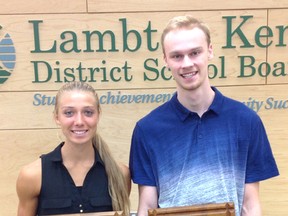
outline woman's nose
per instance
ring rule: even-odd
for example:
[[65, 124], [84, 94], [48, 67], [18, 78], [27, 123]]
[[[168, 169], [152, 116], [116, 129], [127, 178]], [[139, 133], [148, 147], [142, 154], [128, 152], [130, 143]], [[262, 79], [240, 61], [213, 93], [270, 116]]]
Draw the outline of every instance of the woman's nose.
[[79, 114], [81, 113], [77, 114], [75, 121], [76, 126], [77, 125], [81, 125], [83, 122], [83, 118], [81, 114]]

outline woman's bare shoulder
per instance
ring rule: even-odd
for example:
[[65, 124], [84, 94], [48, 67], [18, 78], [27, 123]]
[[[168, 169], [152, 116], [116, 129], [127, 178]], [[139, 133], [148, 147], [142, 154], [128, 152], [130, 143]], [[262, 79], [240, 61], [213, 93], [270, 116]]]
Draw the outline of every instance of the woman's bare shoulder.
[[20, 173], [21, 174], [27, 177], [37, 177], [35, 176], [41, 175], [41, 160], [40, 158], [36, 160], [31, 163], [30, 163], [26, 165], [21, 168]]
[[41, 167], [41, 159], [39, 158], [33, 162], [22, 167], [19, 173], [17, 181], [17, 188], [21, 190], [21, 188], [25, 190], [25, 188], [29, 189], [34, 188], [35, 191], [40, 191], [41, 183], [41, 172], [42, 174]]

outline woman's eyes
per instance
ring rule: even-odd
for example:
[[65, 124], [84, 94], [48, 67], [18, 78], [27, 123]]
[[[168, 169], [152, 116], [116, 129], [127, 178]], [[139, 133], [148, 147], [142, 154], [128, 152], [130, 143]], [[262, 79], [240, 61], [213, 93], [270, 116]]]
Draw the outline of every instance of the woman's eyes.
[[68, 117], [69, 117], [73, 116], [73, 112], [71, 111], [64, 111], [64, 115]]
[[84, 112], [85, 116], [89, 116], [87, 117], [93, 116], [94, 112], [95, 111], [87, 110], [85, 111]]
[[[82, 112], [85, 116], [90, 117], [94, 115], [95, 111], [91, 110], [85, 110]], [[74, 115], [74, 111], [73, 111], [67, 110], [69, 111], [64, 111], [64, 115], [67, 117], [72, 117]]]

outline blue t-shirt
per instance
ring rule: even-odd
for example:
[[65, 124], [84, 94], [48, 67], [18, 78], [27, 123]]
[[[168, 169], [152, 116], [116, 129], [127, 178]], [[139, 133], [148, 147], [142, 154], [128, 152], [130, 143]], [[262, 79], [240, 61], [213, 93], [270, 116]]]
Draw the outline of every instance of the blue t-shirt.
[[133, 182], [141, 185], [156, 186], [158, 193], [158, 207], [165, 207], [180, 206], [209, 203], [234, 202], [237, 216], [242, 208], [245, 183], [253, 183], [279, 175], [278, 171], [262, 121], [255, 112], [239, 102], [224, 96], [214, 87], [215, 95], [213, 102], [207, 111], [200, 118], [197, 114], [190, 111], [180, 104], [175, 93], [172, 99], [159, 107], [137, 122], [133, 132], [130, 156], [130, 166]]

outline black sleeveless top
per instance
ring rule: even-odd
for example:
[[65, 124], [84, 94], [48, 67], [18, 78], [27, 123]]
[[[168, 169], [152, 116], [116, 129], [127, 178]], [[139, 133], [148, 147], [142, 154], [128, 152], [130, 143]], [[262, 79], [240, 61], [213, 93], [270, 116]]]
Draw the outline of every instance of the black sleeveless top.
[[62, 162], [61, 148], [65, 143], [61, 143], [55, 150], [45, 155], [41, 155], [42, 167], [42, 182], [41, 189], [38, 201], [37, 215], [67, 214], [78, 213], [100, 212], [105, 211], [112, 211], [112, 202], [108, 190], [108, 180], [103, 162], [100, 157], [96, 149], [95, 150], [95, 160], [94, 164], [86, 175], [82, 188], [76, 187], [68, 171]]

